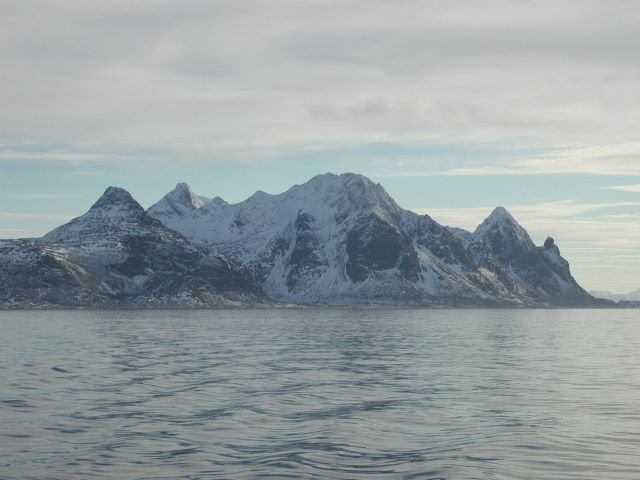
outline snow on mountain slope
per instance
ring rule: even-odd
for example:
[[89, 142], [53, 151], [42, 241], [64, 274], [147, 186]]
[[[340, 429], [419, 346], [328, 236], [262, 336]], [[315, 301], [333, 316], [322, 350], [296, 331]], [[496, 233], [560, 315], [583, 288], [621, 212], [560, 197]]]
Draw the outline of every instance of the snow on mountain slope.
[[150, 215], [199, 244], [206, 245], [246, 265], [270, 296], [278, 300], [308, 304], [391, 303], [413, 303], [437, 305], [468, 304], [537, 305], [590, 299], [571, 277], [559, 254], [536, 248], [526, 232], [504, 208], [498, 208], [472, 233], [441, 226], [432, 219], [400, 208], [381, 186], [358, 174], [324, 174], [278, 195], [257, 192], [241, 203], [209, 202], [198, 208], [184, 207], [167, 210], [167, 196], [148, 210]]
[[548, 237], [543, 247], [536, 247], [526, 231], [503, 207], [497, 207], [483, 223], [474, 231], [469, 247], [479, 265], [492, 269], [512, 285], [513, 289], [523, 296], [549, 303], [578, 304], [592, 299], [588, 292], [581, 288], [571, 275], [568, 262], [560, 256], [560, 252], [553, 239]]
[[32, 306], [153, 307], [198, 307], [262, 302], [266, 298], [247, 270], [224, 257], [192, 243], [178, 233], [169, 229], [147, 214], [126, 190], [110, 186], [88, 212], [55, 229], [40, 239], [5, 241], [0, 244], [0, 304], [7, 306], [17, 305]]
[[120, 240], [123, 235], [147, 234], [152, 231], [157, 234], [165, 236], [168, 240], [176, 236], [151, 218], [126, 190], [110, 186], [86, 213], [53, 230], [42, 237], [42, 242], [63, 245], [67, 247], [76, 247], [95, 252], [103, 251], [120, 258], [125, 254], [120, 248]]
[[68, 306], [92, 305], [99, 306], [104, 303], [105, 297], [95, 294], [96, 284], [82, 267], [70, 261], [66, 256], [65, 249], [46, 246], [34, 239], [0, 240], [0, 308], [17, 308], [46, 307], [58, 304]]
[[161, 216], [181, 216], [189, 213], [201, 208], [210, 202], [214, 201], [217, 202], [225, 202], [218, 197], [213, 200], [203, 196], [196, 195], [186, 183], [178, 183], [174, 189], [163, 197], [161, 201], [154, 205], [154, 214]]
[[[359, 298], [384, 297], [389, 293], [399, 296], [422, 296], [421, 290], [400, 271], [400, 258], [410, 246], [398, 224], [402, 211], [380, 186], [359, 175], [332, 175], [316, 176], [306, 184], [295, 186], [281, 195], [270, 195], [259, 191], [240, 204], [209, 204], [188, 214], [180, 216], [161, 215], [158, 207], [162, 201], [148, 209], [151, 215], [162, 220], [167, 226], [202, 244], [208, 245], [246, 265], [263, 285], [265, 291], [276, 299], [306, 303], [340, 303], [344, 300]], [[386, 234], [384, 238], [370, 235], [373, 231]]]

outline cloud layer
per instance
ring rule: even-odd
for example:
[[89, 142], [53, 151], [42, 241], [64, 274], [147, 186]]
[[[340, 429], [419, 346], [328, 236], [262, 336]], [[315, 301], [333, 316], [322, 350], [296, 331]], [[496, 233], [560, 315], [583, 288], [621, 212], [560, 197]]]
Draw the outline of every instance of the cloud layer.
[[[543, 174], [583, 174], [606, 175], [623, 175], [640, 176], [640, 143], [624, 143], [612, 145], [598, 145], [586, 147], [561, 149], [544, 155], [491, 165], [453, 168], [442, 173], [449, 175], [520, 175]], [[634, 191], [624, 187], [611, 187], [621, 191]]]
[[0, 5], [0, 142], [6, 146], [48, 145], [167, 149], [180, 152], [180, 158], [250, 158], [313, 147], [392, 139], [399, 142], [461, 142], [514, 141], [535, 146], [627, 142], [636, 137], [640, 116], [640, 61], [635, 48], [640, 38], [640, 7], [636, 1], [575, 0], [552, 2], [494, 0], [486, 2], [451, 1], [299, 0], [253, 1], [156, 0], [95, 2], [23, 0]]

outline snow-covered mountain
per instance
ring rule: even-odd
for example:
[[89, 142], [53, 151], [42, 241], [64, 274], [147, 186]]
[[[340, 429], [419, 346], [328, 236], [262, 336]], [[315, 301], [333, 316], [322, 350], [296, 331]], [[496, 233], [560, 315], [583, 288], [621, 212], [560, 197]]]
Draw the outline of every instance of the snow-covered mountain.
[[597, 303], [573, 278], [553, 239], [548, 239], [542, 247], [535, 246], [527, 233], [504, 208], [499, 207], [473, 232], [442, 226], [426, 215], [422, 216], [399, 207], [381, 186], [358, 174], [324, 174], [278, 195], [257, 192], [245, 201], [231, 205], [218, 198], [213, 201], [194, 202], [196, 195], [183, 183], [148, 210], [149, 215], [198, 244], [208, 247], [241, 263], [249, 269], [268, 295], [277, 300], [305, 304], [355, 304], [500, 305], [591, 305]]
[[[158, 203], [154, 205], [154, 211], [160, 216], [166, 217], [183, 216], [196, 210], [204, 206], [213, 200], [203, 196], [196, 195], [186, 183], [179, 183], [176, 188], [163, 197]], [[214, 201], [218, 201], [222, 200], [217, 197]]]
[[[0, 240], [0, 306], [11, 308], [28, 307], [204, 307], [267, 302], [260, 287], [246, 269], [225, 257], [193, 243], [148, 215], [126, 190], [110, 186], [88, 212], [38, 239]], [[193, 197], [194, 206], [202, 207], [206, 202], [198, 197]]]
[[499, 207], [472, 232], [440, 225], [430, 217], [400, 208], [381, 186], [357, 174], [325, 174], [276, 196], [259, 191], [243, 202], [230, 205], [217, 196], [211, 199], [194, 194], [186, 184], [180, 184], [146, 212], [124, 189], [109, 187], [87, 213], [37, 239], [0, 240], [0, 307], [202, 307], [267, 303], [271, 300], [314, 305], [340, 305], [365, 304], [455, 306], [591, 306], [604, 304], [592, 297], [576, 283], [552, 238], [539, 248], [506, 209]]

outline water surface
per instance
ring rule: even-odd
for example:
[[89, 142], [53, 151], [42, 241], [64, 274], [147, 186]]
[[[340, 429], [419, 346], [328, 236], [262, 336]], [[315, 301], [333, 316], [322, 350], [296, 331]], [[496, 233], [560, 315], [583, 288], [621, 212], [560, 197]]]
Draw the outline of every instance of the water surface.
[[307, 310], [71, 312], [0, 312], [0, 478], [65, 479], [76, 478], [179, 479], [235, 478], [420, 479], [531, 479], [640, 478], [640, 310]]

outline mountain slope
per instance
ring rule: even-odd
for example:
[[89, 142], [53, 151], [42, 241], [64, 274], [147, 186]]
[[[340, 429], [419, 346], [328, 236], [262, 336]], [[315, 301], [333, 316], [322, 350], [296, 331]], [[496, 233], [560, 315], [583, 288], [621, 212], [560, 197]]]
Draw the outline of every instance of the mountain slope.
[[264, 302], [265, 298], [262, 291], [245, 268], [201, 246], [197, 246], [148, 215], [126, 190], [110, 186], [87, 213], [52, 231], [40, 239], [29, 239], [0, 242], [0, 304], [11, 307], [27, 306], [118, 307], [199, 307]]
[[154, 210], [157, 215], [165, 216], [182, 216], [200, 208], [212, 201], [219, 201], [218, 199], [212, 200], [206, 197], [196, 195], [186, 183], [179, 183], [175, 188], [161, 199], [162, 200], [154, 205]]
[[247, 266], [271, 297], [278, 300], [307, 304], [332, 304], [373, 303], [437, 305], [572, 305], [593, 303], [593, 299], [572, 278], [568, 266], [553, 243], [545, 247], [536, 247], [527, 234], [506, 210], [498, 207], [473, 233], [442, 226], [430, 218], [400, 208], [381, 186], [360, 175], [352, 174], [318, 176], [279, 195], [258, 192], [243, 202], [232, 204], [220, 201], [194, 206], [185, 195], [180, 206], [169, 211], [165, 208], [169, 200], [176, 197], [175, 190], [149, 209], [149, 214], [196, 243], [207, 246]]
[[503, 207], [497, 207], [483, 223], [478, 226], [471, 237], [470, 248], [478, 264], [497, 272], [501, 277], [508, 276], [513, 288], [523, 295], [539, 301], [554, 304], [572, 305], [591, 300], [591, 296], [581, 288], [571, 275], [568, 262], [562, 258], [553, 238], [549, 236], [542, 247], [536, 247], [528, 234]]
[[[169, 228], [179, 231], [189, 238], [235, 259], [249, 268], [268, 294], [279, 300], [307, 303], [339, 303], [343, 300], [385, 297], [390, 290], [400, 297], [422, 297], [422, 292], [411, 282], [390, 272], [387, 267], [408, 253], [408, 243], [401, 238], [401, 230], [397, 225], [401, 210], [381, 187], [358, 175], [344, 176], [318, 176], [303, 186], [295, 186], [281, 196], [257, 192], [241, 204], [211, 203], [182, 216], [163, 216], [157, 203], [149, 209], [150, 215], [162, 220]], [[386, 240], [378, 239], [378, 234], [368, 243], [364, 242], [362, 236], [386, 229]], [[335, 265], [345, 265], [349, 262], [349, 274], [336, 270]], [[349, 234], [351, 239], [348, 248], [346, 240]]]

